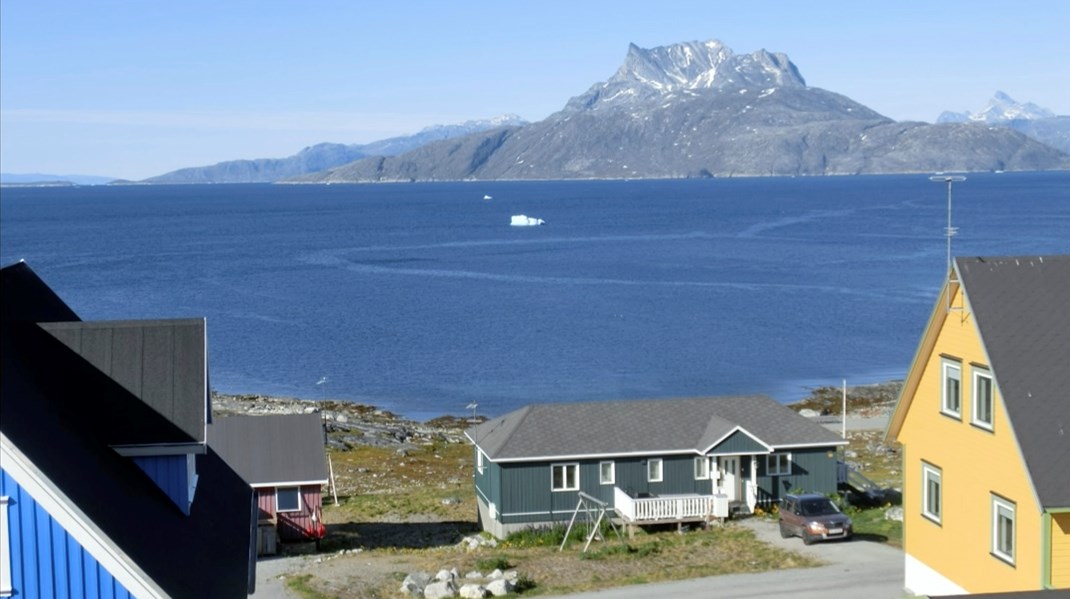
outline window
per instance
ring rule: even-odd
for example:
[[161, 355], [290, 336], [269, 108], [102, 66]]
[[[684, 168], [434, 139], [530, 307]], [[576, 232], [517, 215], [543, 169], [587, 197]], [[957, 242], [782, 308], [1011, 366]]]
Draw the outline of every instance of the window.
[[1013, 565], [1015, 561], [1015, 504], [998, 496], [992, 495], [992, 553], [997, 557]]
[[556, 464], [552, 465], [552, 491], [575, 491], [579, 489], [579, 468], [578, 464], [573, 463], [571, 464]]
[[477, 468], [478, 472], [482, 474], [484, 470], [484, 453], [477, 448], [476, 453], [477, 451]]
[[942, 511], [942, 473], [940, 469], [936, 467], [922, 462], [922, 469], [923, 482], [922, 487], [922, 514], [927, 518], [937, 523], [941, 523]]
[[604, 461], [599, 463], [599, 472], [600, 484], [605, 485], [611, 485], [615, 483], [615, 465], [613, 461]]
[[972, 415], [971, 424], [990, 430], [993, 428], [993, 387], [992, 378], [988, 370], [981, 369], [975, 369], [973, 373]]
[[961, 363], [945, 358], [942, 361], [942, 376], [943, 384], [941, 406], [942, 413], [958, 418], [961, 418]]
[[287, 512], [300, 511], [301, 507], [301, 499], [299, 487], [281, 487], [276, 489], [276, 512]]
[[710, 465], [709, 458], [702, 456], [694, 458], [694, 476], [696, 480], [702, 480], [710, 478]]
[[663, 468], [663, 460], [659, 458], [652, 458], [648, 460], [647, 468], [648, 482], [661, 482], [663, 479], [662, 466]]
[[768, 476], [781, 476], [790, 475], [792, 470], [791, 463], [791, 453], [774, 453], [766, 456], [766, 472]]

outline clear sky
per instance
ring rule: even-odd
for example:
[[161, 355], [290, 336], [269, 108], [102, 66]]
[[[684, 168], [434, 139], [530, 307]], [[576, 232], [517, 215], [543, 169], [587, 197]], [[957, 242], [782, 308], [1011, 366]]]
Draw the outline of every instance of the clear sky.
[[943, 110], [980, 111], [997, 90], [1064, 115], [1070, 115], [1070, 3], [1063, 0], [943, 1], [798, 0], [566, 1], [270, 0], [0, 0], [0, 168], [3, 172], [99, 175], [139, 179], [181, 168], [235, 159], [286, 157], [316, 142], [361, 143], [418, 132], [422, 127], [514, 113], [534, 122], [560, 110], [569, 98], [612, 76], [625, 58], [629, 42], [645, 48], [717, 38], [739, 55], [761, 49], [788, 54], [809, 85], [843, 94], [893, 119], [934, 121]]

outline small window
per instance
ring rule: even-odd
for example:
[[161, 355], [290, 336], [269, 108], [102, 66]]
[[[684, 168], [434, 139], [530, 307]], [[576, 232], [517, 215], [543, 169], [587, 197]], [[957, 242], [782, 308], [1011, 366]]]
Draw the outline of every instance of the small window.
[[663, 460], [659, 458], [652, 458], [648, 460], [647, 470], [648, 478], [648, 482], [661, 482], [663, 479]]
[[276, 489], [276, 512], [292, 512], [301, 510], [301, 497], [299, 487], [281, 487]]
[[1013, 565], [1015, 561], [1015, 504], [997, 496], [992, 495], [992, 552], [996, 557]]
[[783, 476], [790, 475], [792, 470], [791, 463], [791, 453], [774, 453], [766, 456], [766, 472], [768, 476]]
[[710, 478], [710, 465], [709, 458], [702, 456], [694, 458], [694, 475], [696, 480], [702, 480]]
[[946, 358], [942, 360], [942, 376], [943, 382], [941, 406], [942, 413], [957, 418], [961, 418], [961, 362], [953, 361]]
[[556, 464], [552, 465], [552, 491], [575, 491], [579, 489], [579, 465], [574, 463], [572, 464]]
[[922, 512], [925, 517], [937, 523], [941, 523], [942, 511], [942, 473], [940, 469], [934, 466], [923, 463], [922, 466], [923, 482], [922, 489]]
[[477, 451], [477, 470], [481, 475], [484, 471], [484, 455], [482, 451], [477, 448], [476, 453]]
[[976, 369], [973, 376], [972, 413], [971, 423], [982, 428], [993, 430], [993, 387], [992, 378], [988, 370]]
[[604, 461], [599, 463], [599, 476], [601, 485], [611, 485], [615, 483], [615, 465], [613, 461]]

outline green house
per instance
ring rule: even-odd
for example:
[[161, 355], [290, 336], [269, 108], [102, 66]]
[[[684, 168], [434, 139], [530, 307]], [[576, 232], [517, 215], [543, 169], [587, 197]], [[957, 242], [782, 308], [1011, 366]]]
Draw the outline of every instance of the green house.
[[475, 446], [475, 483], [481, 526], [499, 539], [517, 530], [569, 521], [583, 494], [607, 505], [626, 524], [697, 521], [739, 513], [752, 513], [757, 506], [770, 506], [792, 489], [833, 494], [837, 489], [837, 449], [846, 443], [840, 436], [766, 396], [534, 404], [480, 424], [465, 433]]

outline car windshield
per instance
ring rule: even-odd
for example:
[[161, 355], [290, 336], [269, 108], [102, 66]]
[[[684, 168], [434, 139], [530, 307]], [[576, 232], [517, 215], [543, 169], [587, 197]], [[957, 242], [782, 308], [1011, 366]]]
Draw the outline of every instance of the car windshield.
[[839, 513], [838, 509], [829, 499], [814, 499], [812, 500], [805, 500], [800, 502], [801, 513], [806, 516], [819, 516]]

